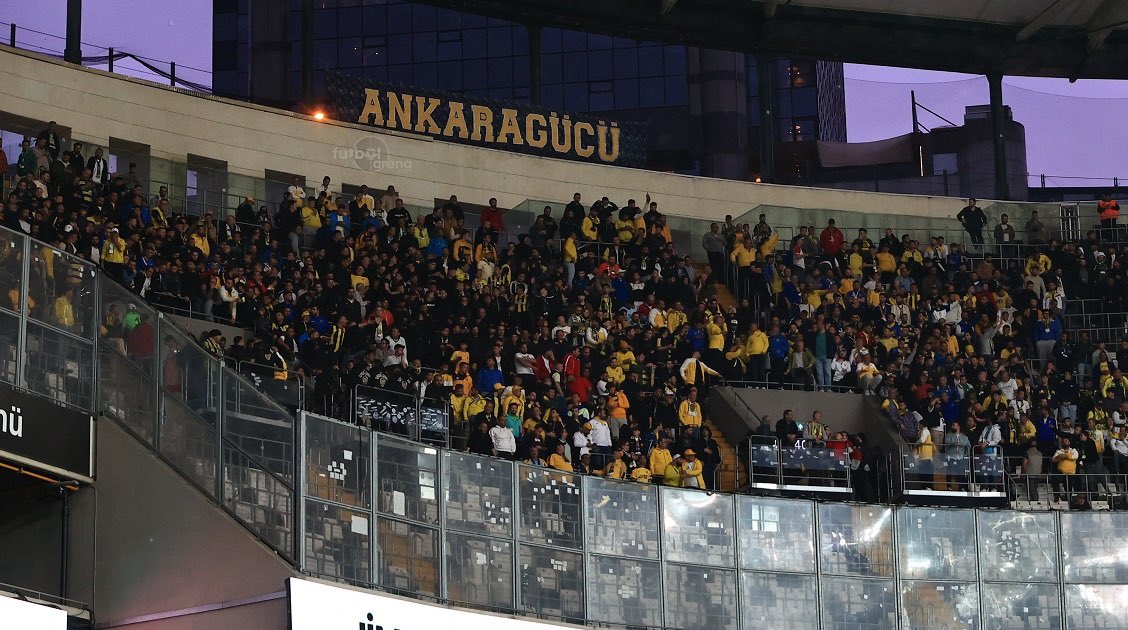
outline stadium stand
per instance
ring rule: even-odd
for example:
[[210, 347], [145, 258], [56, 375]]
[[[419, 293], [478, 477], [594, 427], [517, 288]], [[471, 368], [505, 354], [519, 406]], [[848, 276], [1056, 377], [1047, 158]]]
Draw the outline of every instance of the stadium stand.
[[[953, 234], [899, 234], [858, 226], [770, 226], [764, 214], [754, 226], [727, 221], [704, 230], [698, 252], [679, 251], [656, 200], [619, 206], [605, 197], [588, 205], [579, 192], [559, 213], [549, 204], [524, 233], [511, 233], [496, 202], [468, 213], [456, 197], [414, 217], [392, 186], [378, 192], [304, 188], [295, 180], [276, 203], [246, 199], [236, 208], [207, 208], [193, 216], [163, 188], [150, 192], [128, 172], [111, 174], [98, 149], [64, 148], [49, 127], [22, 148], [5, 196], [4, 225], [96, 264], [130, 292], [160, 308], [250, 330], [228, 341], [217, 329], [200, 335], [199, 346], [246, 375], [282, 404], [472, 451], [563, 470], [691, 487], [717, 488], [724, 458], [737, 485], [735, 438], [765, 440], [777, 452], [823, 447], [836, 468], [863, 466], [860, 440], [814, 422], [805, 427], [773, 409], [780, 422], [744, 436], [716, 436], [707, 416], [709, 390], [717, 383], [859, 393], [877, 397], [905, 441], [904, 466], [920, 487], [959, 488], [1002, 483], [1004, 470], [1042, 476], [1069, 496], [1070, 474], [1124, 473], [1125, 364], [1123, 238], [1110, 197], [1101, 203], [1101, 224], [1083, 235], [1076, 219], [1001, 216], [987, 239], [988, 218], [973, 199], [957, 215], [970, 243], [964, 247]], [[155, 354], [152, 330], [122, 302], [96, 322], [103, 338], [144, 363]], [[82, 334], [92, 304], [74, 282], [28, 301], [53, 324]]]

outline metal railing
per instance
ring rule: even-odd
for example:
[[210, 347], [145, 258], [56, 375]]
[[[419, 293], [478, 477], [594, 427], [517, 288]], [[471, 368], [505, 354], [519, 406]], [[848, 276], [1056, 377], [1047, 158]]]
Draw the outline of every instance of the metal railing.
[[933, 495], [952, 492], [959, 496], [1002, 496], [1005, 490], [1004, 475], [1004, 458], [997, 448], [994, 453], [976, 453], [972, 447], [953, 446], [940, 443], [924, 445], [902, 445], [900, 454], [902, 470], [900, 475], [902, 496], [926, 493]]
[[[306, 380], [303, 374], [291, 370], [280, 370], [277, 366], [258, 363], [252, 361], [245, 360], [236, 362], [236, 370], [256, 385], [258, 389], [280, 404], [295, 411], [302, 410], [307, 410], [306, 401]], [[282, 372], [286, 372], [285, 378], [278, 378]]]
[[[413, 441], [450, 447], [453, 421], [449, 399], [420, 396], [418, 390], [410, 393], [370, 386], [356, 385], [351, 392], [350, 421], [360, 426], [409, 438]], [[435, 388], [439, 385], [429, 385]]]

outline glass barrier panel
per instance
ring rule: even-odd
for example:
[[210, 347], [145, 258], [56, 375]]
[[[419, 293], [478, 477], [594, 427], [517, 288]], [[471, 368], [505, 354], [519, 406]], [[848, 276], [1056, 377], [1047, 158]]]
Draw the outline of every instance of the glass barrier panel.
[[157, 312], [139, 297], [118, 284], [109, 280], [106, 276], [102, 276], [99, 285], [101, 308], [100, 319], [98, 326], [100, 341], [125, 357], [148, 375], [155, 377], [154, 366], [158, 341], [157, 329], [158, 323]]
[[[155, 321], [158, 364], [160, 382], [164, 392], [179, 399], [214, 426], [217, 419], [216, 414], [219, 397], [219, 372], [221, 365], [218, 359], [199, 346], [194, 339], [162, 318]], [[143, 320], [134, 331], [133, 335], [142, 330], [146, 324]]]
[[229, 444], [224, 442], [223, 479], [224, 504], [247, 526], [285, 558], [293, 560], [294, 508], [294, 491], [283, 483], [277, 476], [269, 474], [258, 464]]
[[294, 461], [294, 420], [293, 416], [241, 378], [227, 371], [223, 376], [224, 437], [230, 440], [251, 456], [289, 483], [293, 483]]
[[1058, 582], [1059, 559], [1056, 515], [1050, 512], [1034, 513], [1011, 511], [993, 511], [979, 510], [978, 515], [978, 539], [980, 579], [986, 581], [1035, 582]]
[[305, 498], [305, 539], [303, 543], [303, 569], [318, 575], [354, 581], [366, 584], [372, 584], [371, 566], [370, 514], [341, 506], [328, 504], [311, 498]]
[[976, 580], [976, 542], [974, 536], [974, 511], [905, 507], [895, 511], [900, 578], [907, 579], [948, 580]]
[[652, 559], [658, 559], [659, 549], [658, 486], [622, 481], [608, 480], [599, 477], [585, 477], [582, 484], [587, 508], [587, 533], [585, 545], [587, 552]]
[[791, 448], [780, 448], [783, 470], [783, 483], [790, 485], [813, 485], [839, 487], [849, 486], [848, 469], [848, 457], [845, 451], [804, 445]]
[[737, 505], [737, 527], [740, 554], [740, 567], [747, 569], [811, 573], [815, 572], [814, 524], [814, 504], [808, 501], [778, 499], [741, 495], [736, 497]]
[[459, 533], [449, 532], [446, 537], [444, 556], [447, 564], [447, 598], [455, 603], [506, 611], [514, 608], [513, 548], [511, 542]]
[[163, 410], [159, 435], [159, 452], [179, 471], [197, 484], [208, 494], [214, 496], [216, 489], [216, 479], [219, 456], [217, 452], [218, 444], [218, 437], [214, 429], [198, 417], [180, 401], [168, 394], [163, 394], [161, 399]]
[[1066, 584], [1065, 592], [1066, 627], [1070, 630], [1106, 630], [1124, 627], [1125, 619], [1128, 619], [1128, 585], [1084, 585]]
[[859, 579], [855, 577], [824, 577], [820, 582], [821, 627], [827, 630], [895, 630], [898, 625], [897, 592], [893, 579]]
[[370, 510], [369, 490], [372, 486], [370, 454], [370, 440], [373, 434], [366, 429], [310, 414], [304, 414], [306, 458], [303, 464], [306, 468], [306, 495], [322, 499]]
[[1116, 512], [1069, 512], [1060, 515], [1064, 582], [1069, 583], [1128, 583], [1128, 559], [1123, 552], [1123, 539], [1110, 533], [1128, 531], [1128, 513]]
[[520, 544], [521, 610], [545, 617], [581, 624], [584, 617], [584, 569], [583, 556], [579, 553], [525, 544]]
[[1049, 630], [1062, 628], [1061, 595], [1057, 584], [1018, 584], [980, 583], [980, 591], [984, 628], [990, 629], [1021, 630]]
[[41, 243], [33, 243], [30, 256], [29, 283], [27, 289], [28, 313], [32, 318], [85, 339], [93, 339], [96, 329], [94, 321], [95, 294], [97, 287], [95, 268], [88, 262]]
[[437, 488], [438, 452], [432, 448], [382, 435], [376, 435], [377, 481], [377, 508], [380, 512], [430, 525], [439, 524], [439, 507]]
[[18, 362], [20, 321], [17, 315], [0, 311], [0, 381], [15, 385], [19, 383]]
[[512, 463], [495, 458], [445, 451], [443, 463], [445, 515], [445, 522], [447, 527], [490, 536], [509, 537], [513, 536], [513, 478], [514, 472]]
[[819, 627], [818, 608], [811, 603], [818, 601], [818, 590], [815, 576], [783, 573], [764, 573], [745, 571], [741, 575], [742, 589], [741, 604], [744, 630], [760, 630], [767, 627], [776, 630], [805, 630]]
[[664, 557], [666, 561], [681, 562], [694, 561], [715, 566], [733, 567], [735, 562], [734, 526], [735, 522], [733, 495], [707, 493], [695, 490], [663, 487], [661, 491], [662, 511], [662, 528], [664, 539]]
[[873, 505], [822, 503], [818, 505], [819, 515], [819, 529], [820, 559], [822, 572], [826, 574], [871, 577], [893, 577], [892, 509]]
[[587, 571], [588, 617], [591, 621], [620, 625], [651, 627], [663, 627], [661, 566], [658, 562], [593, 555], [589, 557]]
[[406, 594], [439, 597], [439, 529], [379, 517], [378, 522], [378, 547], [379, 569], [378, 583], [385, 588]]
[[0, 308], [15, 313], [19, 313], [22, 307], [21, 302], [24, 295], [23, 276], [23, 266], [25, 259], [25, 247], [28, 240], [24, 235], [4, 228], [0, 233]]
[[156, 427], [159, 414], [158, 409], [158, 392], [155, 384], [148, 376], [122, 355], [104, 345], [100, 345], [99, 359], [98, 398], [101, 412], [114, 416], [136, 435], [150, 446], [156, 447]]
[[94, 366], [93, 343], [70, 336], [48, 327], [28, 321], [26, 334], [27, 344], [25, 351], [25, 375], [27, 388], [31, 391], [44, 395], [59, 403], [85, 410], [93, 409]]
[[970, 630], [980, 629], [978, 585], [973, 582], [954, 582], [902, 581], [901, 614], [903, 627], [924, 630], [944, 630], [955, 627]]
[[581, 492], [577, 475], [533, 466], [519, 465], [520, 535], [521, 541], [580, 550], [583, 543]]
[[702, 566], [672, 564], [666, 563], [665, 567], [667, 579], [665, 592], [669, 617], [666, 625], [683, 629], [709, 630], [716, 628], [736, 630], [738, 626], [738, 597], [735, 571]]

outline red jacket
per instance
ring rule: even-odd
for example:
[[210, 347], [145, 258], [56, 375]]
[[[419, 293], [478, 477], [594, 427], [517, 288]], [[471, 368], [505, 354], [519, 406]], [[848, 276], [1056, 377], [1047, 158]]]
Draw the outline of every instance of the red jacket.
[[495, 229], [501, 232], [505, 232], [505, 226], [503, 214], [501, 210], [497, 208], [487, 207], [483, 212], [481, 218], [481, 223], [484, 224], [488, 220]]
[[829, 226], [822, 231], [820, 238], [820, 246], [825, 254], [835, 255], [841, 252], [844, 242], [844, 236], [838, 228]]

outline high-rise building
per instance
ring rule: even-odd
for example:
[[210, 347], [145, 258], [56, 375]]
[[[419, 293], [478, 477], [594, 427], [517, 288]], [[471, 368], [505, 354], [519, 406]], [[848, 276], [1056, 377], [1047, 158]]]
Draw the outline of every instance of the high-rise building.
[[[657, 169], [740, 179], [754, 179], [760, 171], [760, 91], [765, 84], [774, 92], [775, 161], [780, 181], [799, 183], [805, 174], [789, 166], [805, 162], [795, 156], [813, 153], [815, 140], [846, 141], [842, 64], [800, 59], [773, 59], [762, 65], [749, 54], [704, 49], [525, 24], [453, 10], [411, 0], [312, 0], [312, 8], [303, 0], [216, 0], [214, 4], [213, 87], [215, 94], [293, 108], [302, 101], [302, 35], [312, 42], [312, 105], [324, 94], [326, 72], [335, 70], [378, 82], [448, 91], [468, 96], [531, 103], [562, 112], [604, 113], [615, 120], [648, 122], [648, 167]], [[758, 77], [760, 67], [774, 73], [767, 84]], [[312, 28], [305, 32], [305, 14], [312, 15]]]

